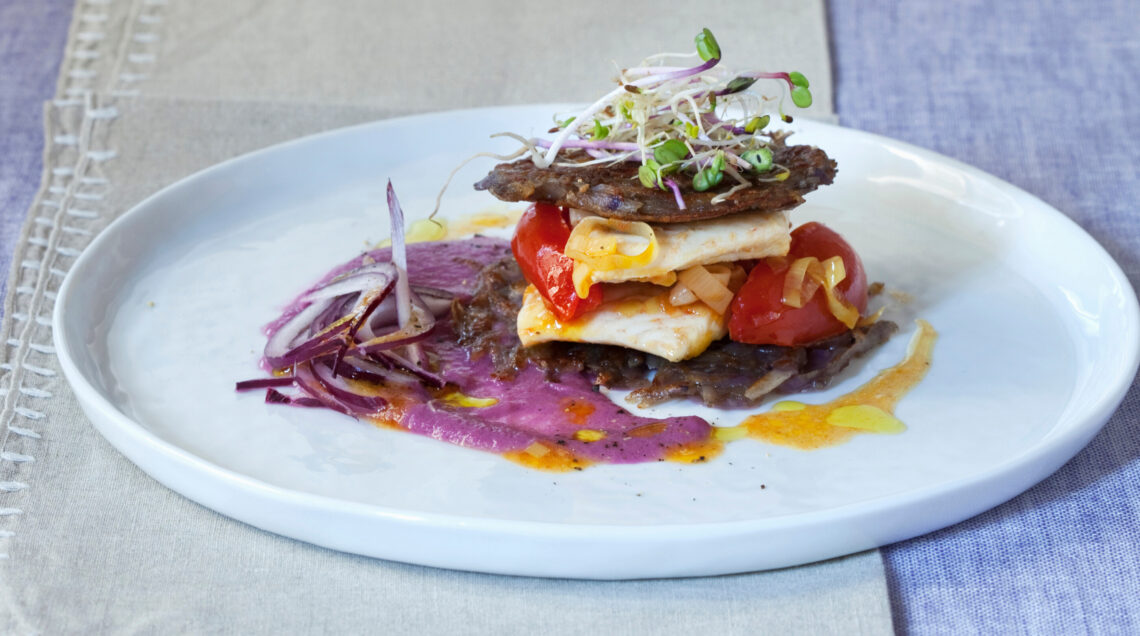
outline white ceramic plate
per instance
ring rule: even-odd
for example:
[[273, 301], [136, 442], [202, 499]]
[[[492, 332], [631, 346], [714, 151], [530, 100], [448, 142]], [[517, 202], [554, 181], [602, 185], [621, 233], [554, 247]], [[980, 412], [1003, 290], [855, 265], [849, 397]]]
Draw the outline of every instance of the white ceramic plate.
[[[823, 218], [860, 249], [870, 277], [914, 296], [896, 317], [904, 331], [827, 392], [803, 397], [814, 403], [851, 390], [902, 357], [916, 317], [928, 319], [941, 333], [931, 372], [896, 410], [910, 430], [895, 436], [861, 435], [843, 446], [806, 452], [741, 440], [710, 463], [601, 466], [563, 475], [532, 471], [491, 455], [357, 422], [336, 413], [265, 405], [260, 393], [236, 394], [234, 381], [260, 376], [261, 327], [289, 300], [327, 270], [388, 235], [383, 186], [391, 176], [411, 217], [426, 215], [443, 178], [463, 159], [477, 151], [510, 147], [490, 132], [542, 133], [556, 106], [528, 106], [452, 112], [378, 122], [309, 137], [226, 162], [175, 184], [138, 205], [96, 238], [70, 271], [55, 306], [55, 339], [61, 363], [91, 421], [115, 447], [161, 483], [219, 512], [267, 530], [335, 549], [401, 561], [486, 572], [603, 579], [721, 574], [797, 565], [898, 541], [963, 520], [1012, 497], [1053, 472], [1088, 442], [1119, 404], [1136, 370], [1139, 347], [1136, 297], [1116, 264], [1081, 229], [1043, 202], [995, 178], [922, 149], [860, 132], [808, 122], [797, 123], [797, 141], [821, 145], [840, 163], [839, 179], [795, 213], [796, 221]], [[493, 163], [487, 160], [462, 170], [444, 201], [443, 215], [455, 217], [493, 207], [493, 200], [469, 188]], [[695, 412], [729, 424], [744, 415], [673, 404], [657, 413]]]

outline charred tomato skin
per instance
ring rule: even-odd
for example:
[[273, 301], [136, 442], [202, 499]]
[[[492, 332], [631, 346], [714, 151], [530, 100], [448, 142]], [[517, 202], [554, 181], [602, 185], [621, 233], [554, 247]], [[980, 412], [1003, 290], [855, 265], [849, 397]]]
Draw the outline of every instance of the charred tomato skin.
[[837, 233], [820, 223], [810, 222], [795, 229], [791, 234], [790, 250], [782, 265], [766, 260], [758, 261], [730, 305], [728, 326], [731, 339], [741, 343], [799, 346], [844, 333], [849, 329], [829, 311], [824, 293], [820, 290], [802, 307], [796, 308], [785, 305], [782, 301], [785, 276], [792, 262], [802, 257], [815, 257], [822, 261], [835, 256], [841, 256], [847, 276], [837, 286], [838, 295], [857, 308], [861, 316], [865, 313], [867, 302], [867, 279], [861, 260], [852, 247]]
[[553, 313], [562, 321], [568, 321], [599, 306], [602, 302], [602, 292], [599, 285], [592, 286], [587, 298], [579, 298], [573, 283], [574, 262], [563, 253], [571, 231], [568, 212], [564, 209], [554, 205], [540, 202], [531, 206], [522, 214], [511, 242], [511, 249], [526, 280], [535, 286]]

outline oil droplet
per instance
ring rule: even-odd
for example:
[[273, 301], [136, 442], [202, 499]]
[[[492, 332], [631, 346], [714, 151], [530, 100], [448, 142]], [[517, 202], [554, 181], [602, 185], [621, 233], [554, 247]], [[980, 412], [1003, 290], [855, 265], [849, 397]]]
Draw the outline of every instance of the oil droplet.
[[730, 427], [714, 427], [713, 432], [714, 439], [725, 442], [734, 441], [748, 437], [748, 432], [745, 426], [732, 426]]
[[446, 221], [439, 219], [421, 219], [412, 223], [409, 227], [405, 239], [407, 243], [425, 242], [441, 240], [447, 236], [447, 228]]
[[704, 462], [720, 454], [723, 450], [723, 443], [718, 439], [710, 439], [702, 441], [688, 443], [670, 449], [665, 456], [665, 460], [683, 463], [695, 463]]
[[776, 412], [799, 411], [804, 409], [808, 406], [802, 402], [792, 401], [782, 401], [773, 405], [770, 412]]
[[[483, 212], [465, 215], [451, 220], [440, 218], [416, 220], [408, 226], [405, 236], [405, 243], [413, 243], [437, 241], [467, 237], [488, 229], [505, 228], [516, 224], [523, 210], [519, 209], [509, 211], [505, 213]], [[375, 249], [391, 246], [391, 238], [376, 242]]]
[[481, 212], [458, 217], [447, 224], [446, 235], [439, 238], [455, 239], [479, 233], [490, 229], [510, 227], [516, 223], [521, 215], [523, 209], [519, 208], [504, 213], [490, 212]]
[[868, 405], [850, 405], [834, 409], [827, 417], [827, 422], [832, 425], [878, 433], [894, 434], [903, 432], [906, 428], [904, 424], [892, 415], [874, 406]]
[[471, 216], [469, 222], [474, 226], [486, 228], [504, 227], [511, 224], [516, 220], [511, 215], [492, 213], [479, 213]]
[[550, 451], [549, 447], [539, 442], [534, 442], [524, 449], [524, 452], [537, 458], [540, 458], [548, 454]]
[[606, 437], [606, 433], [602, 431], [590, 429], [582, 429], [575, 432], [574, 435], [575, 439], [585, 442], [594, 442], [602, 440]]
[[441, 399], [446, 403], [452, 406], [468, 408], [473, 408], [488, 407], [497, 404], [499, 400], [496, 398], [480, 398], [464, 394], [458, 391], [451, 391], [441, 396]]

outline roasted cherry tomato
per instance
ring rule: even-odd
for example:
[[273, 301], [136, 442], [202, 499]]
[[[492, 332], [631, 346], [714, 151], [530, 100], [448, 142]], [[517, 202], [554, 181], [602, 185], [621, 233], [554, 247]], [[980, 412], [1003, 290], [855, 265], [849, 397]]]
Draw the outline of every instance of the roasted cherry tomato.
[[592, 287], [587, 298], [583, 299], [577, 295], [572, 279], [574, 262], [563, 253], [571, 231], [568, 214], [557, 206], [537, 202], [524, 212], [519, 221], [511, 244], [514, 255], [526, 279], [536, 287], [551, 309], [560, 320], [567, 321], [600, 305], [602, 301], [602, 292], [598, 284]]
[[760, 260], [752, 269], [747, 280], [735, 296], [730, 307], [729, 332], [731, 339], [739, 342], [788, 346], [802, 345], [843, 333], [849, 329], [829, 311], [825, 293], [820, 288], [802, 307], [796, 308], [784, 304], [782, 300], [786, 274], [792, 262], [802, 257], [817, 257], [821, 262], [836, 255], [843, 259], [846, 276], [836, 287], [837, 295], [856, 307], [861, 315], [865, 312], [867, 301], [866, 275], [859, 257], [842, 237], [822, 224], [811, 222], [792, 231], [790, 251], [783, 265], [774, 266], [770, 260]]

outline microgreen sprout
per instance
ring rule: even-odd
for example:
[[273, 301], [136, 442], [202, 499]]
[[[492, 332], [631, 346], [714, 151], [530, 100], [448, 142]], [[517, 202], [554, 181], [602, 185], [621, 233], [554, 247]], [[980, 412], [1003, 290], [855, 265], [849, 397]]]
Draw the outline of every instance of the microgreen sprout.
[[604, 125], [595, 118], [594, 123], [593, 139], [598, 140], [603, 140], [608, 136], [610, 129], [609, 127]]
[[711, 168], [717, 172], [721, 172], [725, 170], [726, 164], [725, 155], [723, 151], [718, 151], [714, 157], [713, 162], [712, 160]]
[[794, 72], [789, 73], [789, 82], [792, 84], [791, 95], [793, 101], [798, 107], [803, 108], [809, 107], [812, 102], [812, 97], [809, 88], [809, 81], [801, 72]]
[[698, 171], [694, 177], [693, 182], [693, 189], [699, 192], [703, 192], [715, 187], [723, 180], [723, 172], [714, 170], [711, 168], [706, 168]]
[[619, 109], [623, 120], [630, 121], [633, 119], [632, 114], [633, 102], [629, 101], [625, 101], [620, 104]]
[[695, 38], [695, 42], [697, 51], [702, 60], [707, 62], [713, 59], [719, 59], [721, 55], [720, 47], [715, 37], [708, 28], [704, 28]]
[[639, 167], [638, 173], [639, 179], [643, 186], [650, 188], [663, 188], [660, 171], [660, 166], [655, 160], [649, 159]]
[[771, 170], [773, 163], [773, 155], [770, 149], [766, 147], [762, 147], [746, 151], [742, 153], [741, 158], [748, 162], [756, 172], [761, 173]]
[[724, 95], [732, 94], [744, 91], [751, 87], [757, 80], [756, 78], [744, 77], [736, 77], [727, 84], [726, 88], [722, 90], [719, 94]]
[[749, 134], [753, 134], [765, 128], [770, 121], [770, 115], [766, 115], [759, 117], [755, 117], [749, 120], [745, 127], [745, 132]]
[[689, 152], [688, 147], [682, 142], [676, 139], [669, 139], [653, 150], [653, 157], [662, 165], [671, 164], [682, 161], [688, 156]]
[[[733, 73], [720, 66], [722, 50], [711, 30], [703, 29], [694, 37], [695, 53], [654, 55], [635, 67], [620, 69], [616, 88], [551, 129], [552, 139], [526, 138], [510, 134], [524, 145], [523, 150], [540, 169], [552, 166], [580, 167], [628, 162], [639, 164], [638, 179], [645, 188], [672, 190], [683, 209], [682, 189], [689, 184], [699, 193], [718, 188], [728, 177], [731, 188], [722, 188], [712, 201], [724, 200], [740, 190], [777, 179], [786, 171], [773, 157], [771, 136], [764, 132], [774, 113], [787, 123], [792, 118], [782, 110], [787, 96], [796, 107], [807, 108], [812, 101], [808, 79], [800, 72], [757, 72]], [[764, 92], [772, 85], [760, 80], [778, 80], [782, 85], [776, 94]]]

